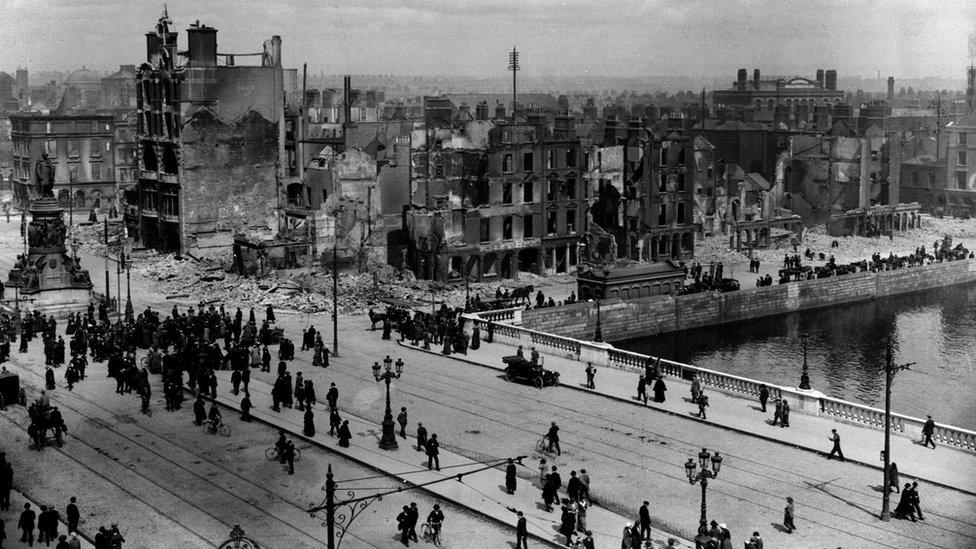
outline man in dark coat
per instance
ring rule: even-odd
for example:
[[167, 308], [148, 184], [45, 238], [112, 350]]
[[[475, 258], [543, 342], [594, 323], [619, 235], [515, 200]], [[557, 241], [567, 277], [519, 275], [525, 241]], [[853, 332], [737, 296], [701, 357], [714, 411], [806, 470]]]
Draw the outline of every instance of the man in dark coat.
[[73, 532], [77, 532], [78, 525], [80, 520], [80, 513], [76, 503], [76, 497], [71, 497], [66, 508], [66, 518], [69, 533]]
[[765, 413], [766, 411], [766, 407], [769, 396], [769, 390], [766, 384], [762, 384], [760, 388], [759, 394], [759, 398], [761, 406], [761, 411]]
[[559, 501], [558, 491], [561, 486], [561, 478], [557, 471], [557, 467], [553, 466], [552, 470], [547, 476], [543, 487], [542, 496], [548, 512], [552, 512], [552, 504], [560, 502]]
[[338, 444], [342, 447], [349, 447], [349, 441], [351, 438], [351, 434], [350, 430], [348, 426], [348, 420], [343, 420], [342, 424], [338, 430], [337, 437], [339, 440]]
[[509, 457], [506, 469], [506, 473], [505, 478], [506, 488], [509, 494], [515, 494], [517, 483], [516, 466], [513, 459]]
[[202, 426], [207, 417], [205, 404], [202, 396], [198, 395], [193, 407], [195, 419], [196, 426]]
[[425, 451], [427, 442], [427, 430], [420, 421], [418, 422], [417, 433], [417, 451]]
[[580, 500], [582, 489], [582, 485], [580, 480], [577, 476], [576, 471], [571, 471], [570, 478], [567, 483], [567, 492], [569, 499], [575, 502]]
[[31, 546], [33, 545], [34, 537], [33, 531], [35, 526], [36, 514], [31, 508], [30, 503], [25, 503], [24, 510], [19, 517], [18, 528], [22, 530], [22, 536], [20, 540], [22, 543], [26, 542]]
[[934, 432], [935, 426], [935, 422], [929, 414], [922, 430], [923, 440], [923, 445], [927, 447], [930, 443], [935, 450], [935, 444], [932, 438]]
[[558, 455], [561, 455], [561, 449], [559, 443], [559, 437], [558, 433], [559, 429], [555, 422], [552, 422], [546, 436], [548, 439], [548, 451], [552, 453], [554, 446]]
[[649, 511], [649, 501], [643, 501], [643, 503], [639, 510], [639, 535], [641, 539], [649, 540], [651, 533], [651, 521]]
[[515, 549], [528, 549], [527, 540], [527, 522], [522, 512], [518, 511], [518, 518], [516, 528], [517, 541]]
[[326, 399], [331, 411], [337, 409], [337, 403], [339, 394], [337, 389], [335, 383], [331, 383], [330, 388], [327, 392]]
[[428, 457], [428, 469], [435, 468], [440, 472], [439, 459], [439, 444], [436, 434], [432, 434], [426, 445], [426, 454]]

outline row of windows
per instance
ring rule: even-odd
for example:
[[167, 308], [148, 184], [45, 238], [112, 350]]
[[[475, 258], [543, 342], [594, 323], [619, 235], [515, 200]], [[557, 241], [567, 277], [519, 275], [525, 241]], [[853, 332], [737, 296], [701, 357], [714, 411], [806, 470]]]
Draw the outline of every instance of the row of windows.
[[[567, 200], [573, 200], [577, 199], [579, 188], [578, 182], [576, 178], [571, 177], [563, 181], [547, 180], [546, 185], [546, 200], [551, 201], [559, 199], [561, 194]], [[527, 181], [522, 183], [522, 203], [531, 203], [535, 202], [534, 190], [534, 185], [532, 181]], [[513, 183], [507, 182], [502, 184], [502, 204], [512, 204], [514, 195], [514, 187]], [[588, 198], [589, 194], [589, 188], [585, 183], [582, 187], [582, 198]]]
[[[522, 216], [522, 231], [521, 238], [536, 238], [535, 223], [535, 215]], [[574, 234], [577, 230], [577, 209], [568, 209], [563, 214], [565, 225], [565, 234]], [[559, 233], [559, 211], [551, 211], [546, 213], [546, 235], [554, 235]], [[502, 216], [502, 240], [510, 240], [514, 238], [514, 216]], [[486, 243], [492, 240], [490, 218], [480, 219], [479, 242]]]
[[[89, 121], [65, 121], [51, 122], [49, 121], [44, 123], [44, 133], [80, 133], [106, 131], [111, 131], [111, 124], [106, 122], [102, 122], [95, 120]], [[29, 131], [26, 123], [21, 131]]]
[[[686, 203], [677, 203], [674, 208], [675, 214], [675, 221], [677, 225], [683, 225], [691, 222], [688, 215], [688, 208]], [[657, 226], [661, 227], [668, 226], [668, 222], [669, 204], [658, 204], [658, 211]]]
[[[577, 167], [577, 154], [575, 148], [569, 148], [565, 149], [545, 149], [545, 169], [573, 168]], [[526, 172], [532, 172], [535, 170], [534, 153], [530, 151], [522, 152], [521, 165], [521, 171]], [[502, 169], [503, 173], [514, 173], [515, 169], [514, 162], [514, 155], [510, 153], [503, 155]], [[561, 156], [562, 163], [558, 162]]]

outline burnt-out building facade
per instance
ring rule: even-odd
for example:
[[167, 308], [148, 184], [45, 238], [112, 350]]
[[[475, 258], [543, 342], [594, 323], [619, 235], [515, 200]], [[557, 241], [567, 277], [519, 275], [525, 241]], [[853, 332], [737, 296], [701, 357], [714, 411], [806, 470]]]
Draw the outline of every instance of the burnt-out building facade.
[[138, 183], [124, 194], [127, 202], [136, 204], [136, 215], [127, 217], [130, 234], [141, 240], [145, 246], [169, 253], [193, 249], [198, 253], [227, 251], [231, 248], [234, 234], [253, 228], [267, 228], [278, 210], [277, 183], [285, 176], [289, 163], [285, 148], [285, 102], [294, 100], [296, 71], [283, 69], [280, 62], [281, 42], [277, 36], [265, 42], [259, 65], [238, 65], [235, 54], [217, 54], [217, 29], [196, 23], [187, 28], [187, 50], [181, 51], [177, 48], [178, 33], [171, 30], [171, 23], [165, 11], [154, 31], [146, 34], [147, 58], [136, 70], [136, 102], [139, 166]]

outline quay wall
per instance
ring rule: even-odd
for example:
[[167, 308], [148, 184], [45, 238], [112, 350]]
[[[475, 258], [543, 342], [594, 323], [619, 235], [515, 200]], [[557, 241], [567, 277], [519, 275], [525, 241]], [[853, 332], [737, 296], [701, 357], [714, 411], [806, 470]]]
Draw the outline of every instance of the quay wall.
[[[729, 323], [805, 310], [834, 306], [972, 282], [976, 282], [976, 259], [966, 259], [874, 273], [865, 272], [805, 281], [799, 281], [759, 288], [748, 288], [726, 293], [712, 292], [679, 296], [656, 296], [627, 300], [612, 299], [600, 302], [600, 316], [602, 333], [604, 341], [614, 341]], [[597, 306], [592, 301], [556, 307], [521, 311], [521, 324], [530, 330], [584, 340], [593, 339], [597, 321]]]

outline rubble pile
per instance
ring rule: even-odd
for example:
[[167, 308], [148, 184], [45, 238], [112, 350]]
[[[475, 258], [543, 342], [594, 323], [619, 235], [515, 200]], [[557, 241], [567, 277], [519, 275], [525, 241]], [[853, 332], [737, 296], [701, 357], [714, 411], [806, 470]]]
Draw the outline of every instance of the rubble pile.
[[[922, 227], [904, 232], [896, 232], [893, 238], [886, 237], [872, 238], [856, 236], [836, 237], [828, 235], [824, 226], [819, 225], [806, 229], [797, 249], [801, 254], [808, 248], [816, 254], [833, 255], [838, 263], [847, 263], [869, 259], [873, 253], [904, 255], [912, 253], [923, 245], [930, 251], [935, 241], [940, 240], [947, 234], [951, 236], [954, 243], [961, 243], [969, 249], [976, 249], [976, 221], [951, 218], [940, 219], [925, 215], [922, 220]], [[729, 247], [729, 235], [716, 235], [709, 237], [696, 239], [695, 261], [705, 264], [718, 261], [728, 265], [748, 262], [748, 252], [737, 252]], [[792, 246], [788, 244], [775, 248], [753, 250], [753, 256], [764, 262], [781, 262], [785, 253], [793, 253]], [[830, 247], [836, 241], [837, 247]]]

